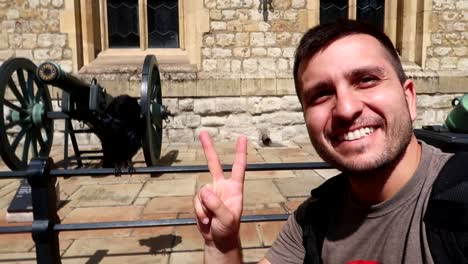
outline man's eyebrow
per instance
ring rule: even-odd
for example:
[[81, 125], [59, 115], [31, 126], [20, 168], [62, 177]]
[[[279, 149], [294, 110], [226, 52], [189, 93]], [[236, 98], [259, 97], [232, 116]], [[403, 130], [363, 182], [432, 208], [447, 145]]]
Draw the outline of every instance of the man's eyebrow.
[[309, 98], [315, 93], [318, 91], [326, 89], [331, 86], [331, 81], [327, 80], [322, 80], [318, 82], [313, 84], [313, 85], [306, 89], [302, 89], [304, 90], [304, 98], [308, 99]]
[[355, 69], [354, 69], [346, 74], [346, 76], [348, 79], [353, 77], [368, 74], [372, 74], [380, 76], [384, 76], [386, 75], [386, 71], [383, 67], [379, 66], [370, 66], [366, 67], [363, 67]]

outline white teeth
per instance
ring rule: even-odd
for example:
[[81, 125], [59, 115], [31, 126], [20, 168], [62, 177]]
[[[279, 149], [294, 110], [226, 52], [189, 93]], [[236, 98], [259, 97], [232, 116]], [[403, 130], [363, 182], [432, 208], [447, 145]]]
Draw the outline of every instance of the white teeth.
[[359, 139], [368, 135], [373, 132], [374, 132], [374, 129], [371, 127], [364, 127], [366, 128], [361, 128], [354, 131], [351, 131], [347, 133], [342, 136], [342, 140], [349, 141]]

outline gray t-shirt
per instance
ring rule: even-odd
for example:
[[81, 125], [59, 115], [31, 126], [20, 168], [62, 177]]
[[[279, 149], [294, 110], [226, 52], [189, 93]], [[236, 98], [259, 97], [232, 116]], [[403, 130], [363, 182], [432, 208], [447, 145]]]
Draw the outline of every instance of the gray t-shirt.
[[[403, 188], [390, 199], [374, 206], [364, 208], [356, 206], [350, 199], [346, 199], [342, 202], [343, 206], [335, 211], [337, 217], [333, 217], [326, 235], [322, 250], [322, 258], [325, 263], [339, 264], [352, 263], [377, 263], [382, 264], [405, 263], [409, 264], [422, 263], [433, 263], [427, 241], [423, 219], [424, 214], [431, 191], [432, 185], [440, 170], [452, 154], [445, 153], [421, 141], [422, 149], [421, 161], [415, 174]], [[302, 264], [305, 252], [302, 242], [302, 230], [292, 215], [284, 226], [277, 239], [265, 256], [272, 264], [279, 263], [293, 263]]]

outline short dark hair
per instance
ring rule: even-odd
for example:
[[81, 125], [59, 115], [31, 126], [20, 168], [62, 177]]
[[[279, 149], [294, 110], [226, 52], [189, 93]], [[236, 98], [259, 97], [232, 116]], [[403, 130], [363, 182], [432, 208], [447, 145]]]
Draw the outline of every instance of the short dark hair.
[[332, 23], [322, 24], [308, 30], [301, 39], [295, 54], [295, 59], [293, 72], [296, 92], [300, 100], [299, 92], [300, 84], [298, 73], [301, 63], [308, 60], [314, 56], [315, 54], [329, 46], [334, 41], [346, 36], [357, 34], [366, 34], [373, 37], [379, 41], [387, 52], [391, 63], [401, 83], [403, 84], [407, 78], [402, 66], [398, 53], [393, 44], [386, 34], [372, 25], [365, 22], [345, 19]]

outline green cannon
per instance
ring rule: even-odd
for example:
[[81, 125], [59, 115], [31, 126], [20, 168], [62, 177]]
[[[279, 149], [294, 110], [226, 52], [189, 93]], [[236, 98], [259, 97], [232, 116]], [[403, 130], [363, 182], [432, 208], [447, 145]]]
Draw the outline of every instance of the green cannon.
[[[39, 156], [48, 157], [51, 150], [54, 131], [54, 119], [65, 119], [65, 135], [64, 160], [68, 159], [68, 140], [70, 136], [79, 166], [82, 165], [80, 156], [88, 152], [79, 150], [75, 133], [94, 133], [100, 138], [103, 146], [104, 160], [106, 160], [104, 140], [123, 129], [117, 126], [123, 122], [118, 117], [110, 116], [109, 109], [121, 103], [117, 98], [121, 100], [132, 97], [124, 95], [113, 97], [106, 93], [105, 89], [99, 85], [95, 79], [88, 83], [62, 70], [59, 65], [52, 62], [46, 62], [37, 66], [29, 60], [24, 58], [13, 58], [4, 62], [0, 68], [0, 155], [3, 161], [10, 169], [15, 170], [25, 169], [30, 159]], [[138, 106], [136, 116], [139, 121], [138, 125], [142, 133], [134, 140], [143, 150], [146, 166], [154, 166], [160, 157], [162, 138], [162, 121], [167, 119], [170, 113], [162, 103], [160, 75], [156, 58], [152, 54], [144, 58], [141, 83], [140, 99], [133, 98]], [[62, 90], [61, 111], [54, 111], [49, 90], [47, 85], [52, 85]], [[87, 125], [88, 129], [78, 130], [73, 128], [72, 120], [77, 120]], [[118, 110], [122, 116], [128, 112], [123, 103]], [[106, 128], [117, 127], [116, 131], [106, 131]], [[113, 142], [115, 146], [121, 142]]]

